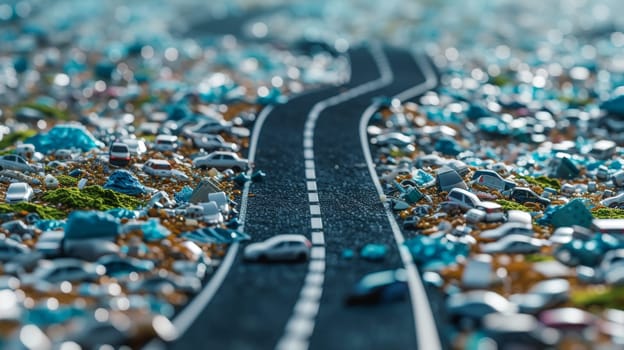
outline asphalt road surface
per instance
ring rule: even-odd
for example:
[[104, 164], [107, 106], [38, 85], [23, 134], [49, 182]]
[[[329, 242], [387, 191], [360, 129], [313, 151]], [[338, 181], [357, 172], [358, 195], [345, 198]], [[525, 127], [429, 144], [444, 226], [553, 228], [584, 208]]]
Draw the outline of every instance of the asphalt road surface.
[[[185, 333], [168, 347], [175, 349], [200, 348], [233, 349], [272, 349], [279, 345], [284, 348], [339, 349], [417, 349], [414, 318], [409, 300], [392, 304], [361, 307], [347, 307], [342, 303], [352, 285], [366, 273], [403, 266], [385, 213], [367, 170], [360, 142], [358, 124], [364, 111], [377, 95], [391, 96], [422, 82], [425, 78], [413, 56], [403, 50], [383, 49], [393, 78], [385, 81], [378, 59], [368, 47], [350, 51], [352, 69], [351, 80], [346, 86], [323, 89], [294, 98], [284, 105], [276, 106], [267, 117], [259, 137], [255, 157], [256, 168], [268, 172], [265, 181], [252, 184], [245, 221], [245, 230], [258, 242], [279, 233], [300, 233], [312, 238], [318, 253], [310, 263], [288, 264], [253, 264], [242, 261], [242, 249], [237, 253], [231, 268], [214, 296]], [[308, 137], [313, 140], [314, 165], [305, 162], [303, 136], [309, 114], [316, 104], [362, 85], [357, 95], [323, 109], [318, 113], [315, 126]], [[340, 257], [346, 247], [358, 251], [365, 243], [383, 243], [389, 248], [389, 253], [383, 262], [368, 262], [356, 257], [350, 261]], [[308, 169], [315, 165], [316, 198], [309, 197]], [[320, 207], [320, 215], [311, 215], [311, 204]], [[438, 304], [435, 294], [432, 308], [437, 312]], [[293, 336], [300, 338], [299, 342], [287, 342]], [[311, 303], [304, 296], [315, 293]], [[314, 217], [320, 217], [316, 223], [310, 221]]]

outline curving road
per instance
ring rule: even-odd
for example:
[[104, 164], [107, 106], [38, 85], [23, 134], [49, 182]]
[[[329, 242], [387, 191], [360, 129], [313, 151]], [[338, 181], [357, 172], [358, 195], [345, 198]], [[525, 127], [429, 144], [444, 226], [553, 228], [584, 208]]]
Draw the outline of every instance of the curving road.
[[[212, 290], [204, 304], [191, 305], [185, 333], [168, 347], [176, 349], [205, 347], [229, 349], [329, 349], [434, 348], [441, 346], [435, 330], [431, 336], [416, 336], [423, 323], [417, 325], [415, 321], [421, 313], [432, 313], [426, 310], [413, 311], [420, 301], [413, 302], [414, 298], [424, 296], [412, 293], [412, 299], [406, 302], [372, 307], [344, 307], [343, 299], [355, 281], [368, 272], [405, 266], [406, 261], [399, 251], [394, 233], [369, 172], [361, 143], [359, 123], [373, 97], [381, 95], [391, 96], [423, 84], [426, 80], [421, 67], [422, 62], [404, 51], [372, 48], [358, 48], [350, 52], [352, 68], [351, 81], [346, 86], [329, 88], [303, 95], [263, 113], [262, 124], [257, 126], [255, 161], [257, 168], [268, 171], [265, 182], [253, 184], [246, 208], [245, 229], [256, 240], [263, 240], [277, 233], [301, 233], [310, 237], [314, 244], [311, 262], [307, 264], [250, 264], [243, 262], [237, 246], [228, 255], [229, 260], [219, 272], [222, 284], [213, 283]], [[342, 251], [347, 248], [359, 250], [365, 243], [387, 244], [390, 253], [383, 262], [370, 262], [359, 259], [347, 260], [341, 258]]]

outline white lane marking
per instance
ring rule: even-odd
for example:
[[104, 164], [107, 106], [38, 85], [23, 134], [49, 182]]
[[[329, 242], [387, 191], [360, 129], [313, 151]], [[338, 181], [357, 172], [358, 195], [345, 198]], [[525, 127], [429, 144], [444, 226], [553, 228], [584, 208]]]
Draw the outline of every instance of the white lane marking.
[[304, 161], [305, 167], [305, 168], [310, 169], [315, 169], [315, 164], [313, 160], [306, 160]]
[[[323, 223], [321, 218], [317, 217], [312, 217], [311, 220], [311, 228], [314, 229], [322, 229], [323, 227]], [[312, 194], [313, 193], [309, 194], [312, 195]], [[314, 195], [316, 195], [315, 193]]]
[[324, 260], [326, 251], [324, 246], [314, 246], [311, 250], [310, 254], [310, 258], [314, 260]]
[[291, 319], [288, 323], [286, 327], [289, 331], [289, 332], [304, 336], [307, 335], [311, 335], [314, 327], [314, 323], [312, 320], [304, 318], [298, 318], [296, 319]]
[[[383, 203], [386, 215], [389, 222], [404, 265], [407, 272], [413, 317], [415, 318], [415, 329], [419, 349], [437, 350], [442, 348], [438, 332], [428, 299], [417, 268], [409, 251], [403, 244], [405, 240], [400, 228], [389, 206]], [[377, 175], [371, 153], [366, 130], [370, 119], [377, 110], [376, 106], [372, 105], [366, 109], [360, 120], [360, 135], [361, 143], [370, 175], [380, 198], [385, 197], [381, 184]], [[426, 81], [394, 96], [403, 100], [415, 97], [437, 86], [437, 79], [429, 62], [421, 55], [417, 55], [416, 60], [425, 75]]]
[[311, 193], [308, 193], [308, 201], [311, 203], [317, 203], [319, 202], [319, 198], [317, 193], [313, 192], [309, 192]]
[[[307, 299], [299, 299], [299, 300], [295, 306], [295, 312], [301, 314], [301, 316], [315, 316], [317, 313], [320, 305], [318, 300], [310, 300], [306, 298]], [[309, 317], [313, 320], [314, 317]]]
[[307, 190], [310, 191], [317, 191], [317, 183], [314, 181], [307, 181], [306, 184]]
[[323, 284], [324, 280], [324, 273], [322, 272], [308, 272], [305, 279], [305, 285], [311, 284], [312, 285], [317, 285], [321, 286]]
[[321, 205], [310, 205], [310, 211], [311, 215], [321, 215], [320, 206]]
[[[239, 248], [239, 243], [233, 243], [229, 249], [228, 252], [215, 273], [210, 279], [206, 285], [198, 295], [174, 318], [172, 322], [176, 329], [179, 336], [186, 332], [212, 299], [223, 282], [233, 264]], [[254, 126], [250, 142], [249, 154], [249, 158], [250, 163], [254, 161], [259, 137], [261, 130], [266, 119], [273, 109], [273, 106], [269, 105], [262, 110]], [[245, 183], [243, 191], [239, 219], [241, 223], [239, 231], [244, 232], [250, 186], [251, 182], [249, 181]], [[253, 170], [249, 168], [247, 175], [251, 176]]]
[[312, 244], [315, 245], [323, 245], [325, 244], [324, 233], [322, 232], [321, 232], [316, 231], [312, 232]]
[[[293, 313], [287, 324], [286, 328], [276, 347], [277, 350], [296, 350], [300, 349], [307, 350], [309, 346], [309, 339], [312, 334], [322, 295], [322, 286], [324, 281], [325, 261], [326, 252], [324, 247], [325, 241], [323, 231], [312, 231], [312, 241], [314, 245], [311, 251], [311, 259], [303, 287]], [[381, 74], [380, 78], [366, 83], [315, 104], [309, 113], [304, 127], [303, 152], [306, 165], [305, 174], [307, 180], [316, 180], [316, 175], [312, 167], [308, 167], [310, 161], [312, 165], [314, 157], [313, 140], [316, 123], [322, 111], [329, 107], [345, 102], [360, 95], [373, 91], [391, 83], [393, 78], [391, 69], [380, 45], [374, 45], [370, 50]], [[318, 204], [318, 195], [314, 192], [309, 192], [308, 196], [310, 204], [311, 220], [310, 228], [319, 230], [323, 228], [322, 218], [313, 216], [321, 214], [321, 208]], [[316, 190], [316, 182], [314, 182], [314, 190]], [[312, 293], [310, 288], [315, 288]], [[311, 190], [309, 184], [307, 190]]]
[[320, 300], [320, 299], [322, 295], [322, 288], [319, 286], [310, 285], [306, 285], [301, 291], [301, 298], [314, 299]]

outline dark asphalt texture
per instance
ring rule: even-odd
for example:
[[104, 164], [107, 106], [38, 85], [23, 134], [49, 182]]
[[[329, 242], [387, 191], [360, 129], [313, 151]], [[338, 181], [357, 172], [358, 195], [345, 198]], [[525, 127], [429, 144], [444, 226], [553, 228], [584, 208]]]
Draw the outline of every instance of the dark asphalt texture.
[[[366, 273], [402, 266], [391, 230], [365, 164], [359, 137], [359, 120], [375, 96], [391, 96], [420, 83], [424, 78], [413, 58], [404, 51], [385, 49], [394, 74], [394, 82], [389, 86], [327, 109], [320, 115], [315, 132], [315, 153], [318, 189], [324, 227], [327, 254], [325, 280], [321, 305], [310, 345], [310, 349], [415, 349], [416, 343], [410, 301], [375, 306], [345, 307], [342, 301], [354, 283]], [[285, 105], [277, 106], [266, 120], [260, 136], [256, 156], [256, 167], [268, 172], [264, 182], [252, 184], [246, 220], [246, 231], [252, 235], [254, 241], [260, 241], [280, 233], [301, 233], [310, 236], [310, 215], [304, 176], [302, 137], [304, 124], [310, 109], [318, 102], [348, 89], [381, 77], [370, 50], [361, 48], [350, 51], [352, 70], [351, 82], [342, 87], [333, 87], [311, 92], [292, 99]], [[282, 335], [286, 324], [291, 315], [307, 272], [307, 263], [293, 264], [252, 264], [242, 261], [243, 246], [239, 251], [232, 268], [214, 298], [187, 332], [168, 348], [175, 349], [203, 348], [226, 349], [273, 349]], [[273, 8], [262, 11], [192, 25], [188, 35], [198, 37], [229, 34], [244, 38], [243, 24]], [[385, 243], [390, 251], [384, 262], [369, 262], [361, 259], [345, 260], [340, 258], [343, 249], [350, 248], [358, 251], [365, 243]], [[442, 299], [437, 291], [428, 290], [435, 316], [442, 315]]]
[[[392, 304], [347, 308], [342, 301], [354, 283], [366, 273], [402, 266], [392, 232], [368, 172], [362, 152], [358, 130], [361, 116], [374, 96], [391, 96], [420, 83], [424, 78], [413, 58], [406, 52], [386, 48], [386, 53], [394, 73], [394, 82], [385, 88], [361, 96], [325, 110], [320, 116], [315, 133], [315, 152], [317, 179], [327, 250], [325, 281], [319, 314], [310, 345], [310, 349], [416, 349], [413, 317], [409, 300]], [[265, 181], [251, 185], [245, 229], [257, 242], [281, 233], [301, 233], [310, 236], [310, 216], [304, 174], [302, 135], [307, 114], [317, 102], [336, 95], [347, 88], [356, 86], [381, 77], [369, 50], [360, 48], [350, 52], [353, 78], [346, 86], [323, 89], [294, 98], [285, 105], [276, 106], [265, 122], [259, 140], [255, 163], [257, 168], [268, 172]], [[218, 293], [189, 330], [169, 348], [176, 349], [201, 348], [230, 349], [273, 349], [281, 336], [298, 298], [307, 270], [307, 263], [293, 264], [253, 264], [242, 261], [242, 246], [233, 265]], [[344, 248], [360, 249], [365, 243], [382, 243], [388, 245], [389, 253], [383, 262], [369, 262], [361, 259], [345, 260], [340, 257]]]

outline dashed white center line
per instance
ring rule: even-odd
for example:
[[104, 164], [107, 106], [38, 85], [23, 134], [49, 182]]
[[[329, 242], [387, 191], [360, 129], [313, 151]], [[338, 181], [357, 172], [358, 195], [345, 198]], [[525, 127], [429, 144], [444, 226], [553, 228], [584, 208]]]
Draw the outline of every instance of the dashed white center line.
[[317, 185], [315, 181], [307, 181], [306, 184], [307, 189], [309, 192], [312, 191], [317, 191]]
[[309, 284], [316, 285], [322, 285], [322, 284], [324, 280], [324, 273], [322, 272], [309, 272], [305, 280], [305, 285]]
[[319, 202], [319, 198], [317, 193], [313, 192], [309, 192], [311, 193], [308, 193], [308, 201], [311, 203], [317, 203]]
[[[312, 219], [311, 217], [311, 228], [314, 229], [322, 229], [323, 227], [323, 223], [321, 218], [317, 217], [313, 217]], [[311, 193], [310, 195], [312, 195]]]
[[312, 244], [315, 245], [324, 245], [325, 243], [324, 236], [323, 232], [318, 232], [314, 231], [316, 232], [312, 232]]
[[302, 289], [301, 294], [302, 297], [310, 299], [320, 299], [322, 294], [322, 287], [318, 286], [307, 285]]
[[314, 259], [321, 259], [321, 260], [325, 259], [325, 247], [321, 246], [316, 246], [311, 249], [311, 258]]
[[276, 346], [276, 350], [308, 350], [309, 341], [314, 329], [315, 320], [319, 310], [323, 289], [326, 253], [324, 233], [320, 230], [324, 227], [321, 215], [321, 207], [318, 196], [314, 158], [314, 132], [317, 121], [322, 111], [329, 107], [345, 102], [358, 96], [380, 88], [392, 82], [392, 74], [387, 60], [380, 46], [371, 47], [371, 52], [381, 72], [381, 77], [375, 80], [366, 83], [315, 104], [308, 116], [304, 126], [303, 139], [303, 150], [306, 185], [311, 216], [310, 221], [312, 247], [310, 253], [310, 261], [307, 274], [299, 298], [292, 315], [288, 322], [284, 333]]

